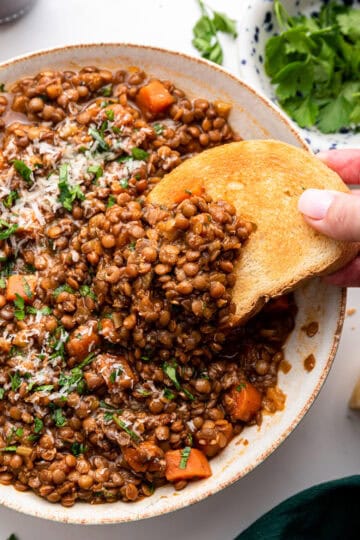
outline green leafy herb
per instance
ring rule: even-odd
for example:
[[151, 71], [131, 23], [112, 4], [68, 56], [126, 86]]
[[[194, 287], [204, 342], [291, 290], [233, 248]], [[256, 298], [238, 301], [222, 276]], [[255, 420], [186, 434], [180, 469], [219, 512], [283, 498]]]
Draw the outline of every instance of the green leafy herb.
[[110, 97], [112, 94], [112, 85], [110, 84], [105, 86], [100, 89], [100, 93], [105, 97]]
[[106, 116], [110, 121], [114, 121], [115, 114], [113, 109], [107, 109], [105, 112]]
[[129, 243], [128, 247], [130, 251], [135, 251], [136, 245], [136, 241], [133, 241]]
[[68, 393], [76, 389], [78, 393], [83, 393], [85, 388], [85, 382], [83, 378], [83, 368], [92, 362], [95, 356], [95, 353], [90, 353], [79, 365], [75, 367], [71, 370], [70, 374], [61, 373], [58, 382], [59, 386], [63, 388], [66, 393]]
[[6, 287], [6, 282], [5, 278], [1, 277], [0, 280], [0, 288], [2, 289]]
[[115, 383], [115, 382], [117, 378], [123, 371], [124, 370], [120, 367], [117, 367], [116, 369], [112, 371], [109, 377], [109, 379], [111, 383]]
[[8, 238], [13, 234], [15, 233], [18, 228], [18, 224], [10, 224], [5, 221], [2, 219], [0, 219], [0, 240], [3, 240]]
[[26, 263], [24, 266], [25, 271], [28, 273], [35, 273], [36, 271], [36, 270], [35, 266], [29, 263]]
[[97, 298], [95, 294], [88, 285], [82, 285], [79, 290], [81, 296], [86, 297], [88, 297], [94, 300], [95, 302], [97, 299]]
[[138, 394], [140, 394], [142, 396], [146, 397], [151, 395], [152, 394], [151, 391], [147, 390], [143, 388], [141, 388], [136, 390]]
[[246, 385], [245, 383], [241, 383], [235, 387], [236, 391], [241, 392], [245, 387], [246, 389]]
[[62, 285], [61, 285], [54, 290], [53, 294], [56, 298], [57, 297], [63, 292], [66, 292], [71, 294], [75, 294], [75, 291], [66, 283]]
[[180, 470], [181, 469], [186, 469], [187, 463], [190, 456], [191, 451], [191, 447], [187, 446], [181, 452], [181, 457], [179, 465]]
[[1, 400], [3, 399], [5, 394], [5, 390], [4, 388], [0, 388], [0, 400]]
[[132, 147], [131, 154], [132, 158], [138, 160], [145, 160], [149, 157], [149, 153], [144, 150], [140, 148], [134, 147], [133, 149]]
[[117, 162], [122, 163], [129, 161], [133, 159], [131, 156], [127, 155], [125, 155], [118, 157], [116, 160]]
[[36, 417], [35, 416], [34, 423], [34, 432], [35, 434], [39, 434], [42, 430], [44, 426], [43, 422], [40, 418]]
[[31, 176], [32, 174], [32, 170], [26, 165], [24, 161], [16, 159], [13, 163], [15, 169], [22, 177], [25, 181], [29, 186], [32, 182]]
[[112, 126], [112, 128], [111, 128], [113, 132], [113, 133], [117, 134], [121, 134], [122, 131], [121, 128], [120, 128], [116, 126]]
[[132, 430], [126, 425], [126, 423], [117, 416], [114, 413], [113, 418], [114, 422], [130, 436], [135, 442], [139, 442], [140, 441], [140, 437]]
[[72, 454], [77, 457], [80, 455], [85, 453], [86, 452], [86, 448], [85, 445], [76, 441], [73, 443], [72, 444], [70, 449]]
[[14, 302], [15, 310], [14, 314], [16, 319], [22, 321], [20, 320], [24, 320], [25, 316], [25, 303], [24, 298], [23, 298], [17, 293], [16, 292]]
[[6, 208], [11, 208], [15, 202], [17, 200], [20, 198], [19, 194], [17, 190], [11, 190], [9, 194], [3, 199], [3, 203]]
[[54, 386], [52, 385], [42, 385], [35, 388], [34, 387], [34, 391], [47, 392], [51, 392], [54, 388]]
[[169, 400], [173, 400], [176, 397], [174, 393], [167, 388], [165, 388], [163, 392], [164, 397]]
[[109, 150], [109, 146], [107, 142], [105, 140], [103, 136], [99, 131], [94, 128], [89, 128], [88, 132], [91, 137], [97, 142], [99, 146], [102, 150], [107, 151]]
[[113, 420], [113, 412], [105, 412], [104, 417], [103, 417], [105, 422], [109, 422]]
[[129, 183], [127, 178], [124, 178], [120, 179], [120, 185], [123, 189], [127, 189], [129, 187]]
[[116, 203], [116, 197], [114, 195], [110, 195], [108, 199], [107, 208], [109, 208], [115, 205]]
[[61, 164], [59, 171], [59, 180], [58, 184], [59, 192], [59, 200], [65, 209], [71, 212], [73, 204], [76, 199], [84, 201], [85, 197], [79, 185], [75, 185], [71, 186], [68, 181], [68, 164]]
[[57, 427], [61, 427], [65, 425], [67, 421], [65, 416], [64, 416], [61, 408], [57, 408], [53, 411], [52, 416], [52, 417]]
[[102, 400], [100, 402], [100, 407], [103, 409], [107, 410], [112, 411], [113, 415], [116, 411], [117, 414], [121, 414], [122, 412], [122, 410], [118, 409]]
[[97, 165], [93, 165], [89, 167], [88, 166], [87, 172], [92, 173], [90, 174], [95, 174], [95, 178], [96, 180], [100, 178], [103, 174], [103, 170], [101, 166]]
[[167, 376], [173, 383], [175, 387], [178, 391], [182, 391], [190, 400], [194, 400], [195, 398], [186, 388], [182, 388], [180, 383], [177, 377], [177, 371], [176, 373], [177, 365], [175, 362], [170, 363], [166, 362], [164, 362], [162, 368], [164, 372]]
[[161, 124], [157, 123], [153, 125], [153, 128], [157, 136], [158, 135], [162, 135], [164, 131], [164, 126]]
[[331, 133], [346, 128], [354, 128], [360, 124], [360, 81], [359, 77], [360, 61], [360, 11], [348, 5], [334, 1], [324, 3], [319, 12], [314, 12], [311, 16], [299, 15], [293, 17], [289, 15], [280, 0], [274, 0], [274, 10], [281, 32], [267, 41], [265, 51], [265, 70], [275, 87], [275, 92], [280, 105], [301, 127], [310, 127], [315, 125], [324, 133]]
[[212, 61], [218, 64], [222, 64], [223, 60], [223, 51], [218, 38], [218, 32], [222, 32], [228, 34], [234, 38], [238, 37], [237, 36], [236, 24], [235, 20], [229, 18], [226, 14], [217, 12], [205, 6], [204, 2], [201, 0], [197, 0], [201, 11], [201, 16], [193, 28], [193, 38], [192, 43], [196, 49], [200, 52], [202, 57]]
[[15, 431], [15, 435], [20, 438], [22, 437], [24, 432], [23, 428], [17, 428]]
[[33, 295], [29, 284], [27, 280], [23, 277], [22, 279], [25, 293], [27, 297], [27, 298], [31, 299]]
[[13, 445], [11, 446], [7, 446], [5, 447], [0, 449], [0, 452], [16, 452], [17, 450], [17, 446]]
[[16, 391], [21, 386], [22, 380], [18, 372], [16, 372], [12, 375], [10, 374], [11, 387], [13, 391]]

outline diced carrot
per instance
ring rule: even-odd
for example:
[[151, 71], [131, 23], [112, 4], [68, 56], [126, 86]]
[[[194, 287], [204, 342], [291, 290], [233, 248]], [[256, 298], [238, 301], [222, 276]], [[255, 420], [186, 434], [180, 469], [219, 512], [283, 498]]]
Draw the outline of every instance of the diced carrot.
[[128, 447], [122, 450], [125, 459], [129, 466], [136, 472], [142, 472], [158, 470], [160, 467], [159, 460], [164, 457], [163, 450], [151, 441], [146, 441], [139, 444], [136, 448]]
[[173, 97], [162, 83], [158, 80], [154, 79], [140, 89], [137, 95], [136, 100], [139, 107], [148, 111], [153, 114], [162, 112], [168, 108], [174, 101]]
[[14, 301], [18, 295], [23, 298], [26, 303], [32, 303], [34, 297], [35, 289], [37, 281], [36, 276], [32, 275], [23, 275], [13, 274], [8, 279], [6, 291], [6, 301]]
[[[211, 476], [212, 472], [208, 461], [205, 455], [200, 450], [192, 448], [190, 450], [186, 449], [169, 451], [165, 453], [166, 467], [165, 474], [167, 481], [174, 482], [181, 480], [190, 480], [196, 478], [206, 478]], [[188, 458], [184, 453], [189, 451]]]
[[204, 186], [201, 184], [191, 184], [191, 182], [189, 182], [189, 186], [188, 187], [184, 186], [181, 186], [181, 189], [177, 190], [175, 186], [175, 188], [171, 196], [172, 202], [177, 203], [179, 203], [192, 196], [192, 195], [201, 196], [204, 192]]
[[262, 399], [261, 393], [250, 383], [246, 382], [247, 383], [242, 383], [232, 388], [229, 394], [227, 395], [226, 404], [229, 413], [233, 420], [240, 420], [246, 422], [250, 420], [258, 411], [261, 407]]
[[74, 357], [80, 361], [86, 357], [90, 353], [100, 344], [100, 338], [97, 332], [95, 324], [88, 325], [82, 325], [75, 329], [70, 336], [69, 340], [67, 344], [67, 350], [70, 356]]

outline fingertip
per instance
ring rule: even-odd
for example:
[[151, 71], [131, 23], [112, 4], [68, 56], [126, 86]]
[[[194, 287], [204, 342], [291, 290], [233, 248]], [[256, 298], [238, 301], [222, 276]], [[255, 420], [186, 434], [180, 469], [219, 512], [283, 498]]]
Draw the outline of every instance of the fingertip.
[[302, 193], [298, 201], [298, 209], [301, 213], [310, 218], [315, 220], [319, 220], [323, 219], [326, 215], [334, 199], [335, 195], [333, 192], [326, 190], [312, 189], [308, 189]]

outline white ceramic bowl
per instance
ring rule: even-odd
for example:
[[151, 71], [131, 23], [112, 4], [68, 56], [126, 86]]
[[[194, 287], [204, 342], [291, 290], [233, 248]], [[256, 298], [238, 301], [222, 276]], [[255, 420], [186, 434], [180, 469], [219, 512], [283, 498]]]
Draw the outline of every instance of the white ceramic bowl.
[[[120, 502], [93, 506], [81, 502], [70, 509], [49, 503], [30, 492], [20, 493], [10, 486], [0, 486], [0, 504], [31, 515], [58, 521], [88, 524], [101, 524], [133, 521], [166, 513], [195, 503], [213, 494], [238, 480], [267, 458], [293, 430], [309, 408], [317, 395], [328, 373], [336, 351], [343, 322], [345, 305], [345, 292], [315, 280], [296, 292], [296, 298], [299, 309], [295, 328], [286, 346], [286, 357], [292, 366], [290, 373], [279, 375], [279, 386], [287, 395], [286, 407], [282, 412], [265, 416], [261, 428], [255, 426], [247, 429], [233, 440], [221, 454], [211, 461], [213, 475], [209, 479], [189, 484], [183, 491], [176, 491], [170, 486], [158, 489], [153, 496], [132, 504]], [[230, 123], [244, 139], [255, 138], [276, 138], [300, 147], [306, 147], [285, 116], [248, 86], [216, 65], [181, 54], [158, 49], [132, 45], [102, 44], [68, 47], [37, 53], [10, 61], [0, 66], [0, 82], [9, 83], [25, 75], [30, 75], [47, 68], [75, 68], [90, 64], [111, 68], [125, 68], [136, 65], [141, 67], [147, 72], [173, 81], [190, 95], [210, 99], [220, 98], [233, 103]], [[301, 326], [315, 320], [319, 322], [319, 331], [314, 338], [307, 338]], [[311, 352], [316, 356], [316, 365], [310, 373], [304, 370], [303, 361]]]
[[[265, 72], [264, 65], [266, 43], [269, 38], [279, 32], [279, 30], [273, 10], [273, 2], [266, 0], [248, 0], [241, 5], [243, 23], [239, 33], [238, 43], [240, 59], [240, 72], [243, 79], [276, 104], [275, 90]], [[293, 124], [314, 152], [336, 148], [359, 147], [360, 143], [360, 133], [355, 133], [351, 130], [329, 134], [323, 134], [316, 128], [300, 128], [293, 121]], [[318, 12], [322, 6], [328, 0], [282, 0], [282, 4], [291, 15], [305, 14], [309, 16], [312, 12]], [[359, 1], [353, 5], [359, 8]]]

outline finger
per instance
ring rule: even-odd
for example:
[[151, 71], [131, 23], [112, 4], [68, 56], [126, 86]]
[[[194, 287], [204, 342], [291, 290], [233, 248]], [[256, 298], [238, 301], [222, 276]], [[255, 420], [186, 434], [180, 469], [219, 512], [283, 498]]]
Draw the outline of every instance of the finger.
[[360, 257], [357, 257], [345, 267], [331, 275], [324, 277], [325, 281], [330, 284], [343, 287], [356, 287], [360, 286]]
[[360, 184], [360, 149], [343, 149], [341, 150], [333, 150], [325, 152], [321, 152], [317, 155], [326, 165], [339, 174], [346, 183], [351, 184]]
[[325, 190], [309, 189], [304, 192], [301, 196], [298, 203], [298, 208], [303, 214], [307, 222], [316, 230], [332, 238], [339, 240], [356, 241], [360, 241], [360, 197], [338, 192]]

